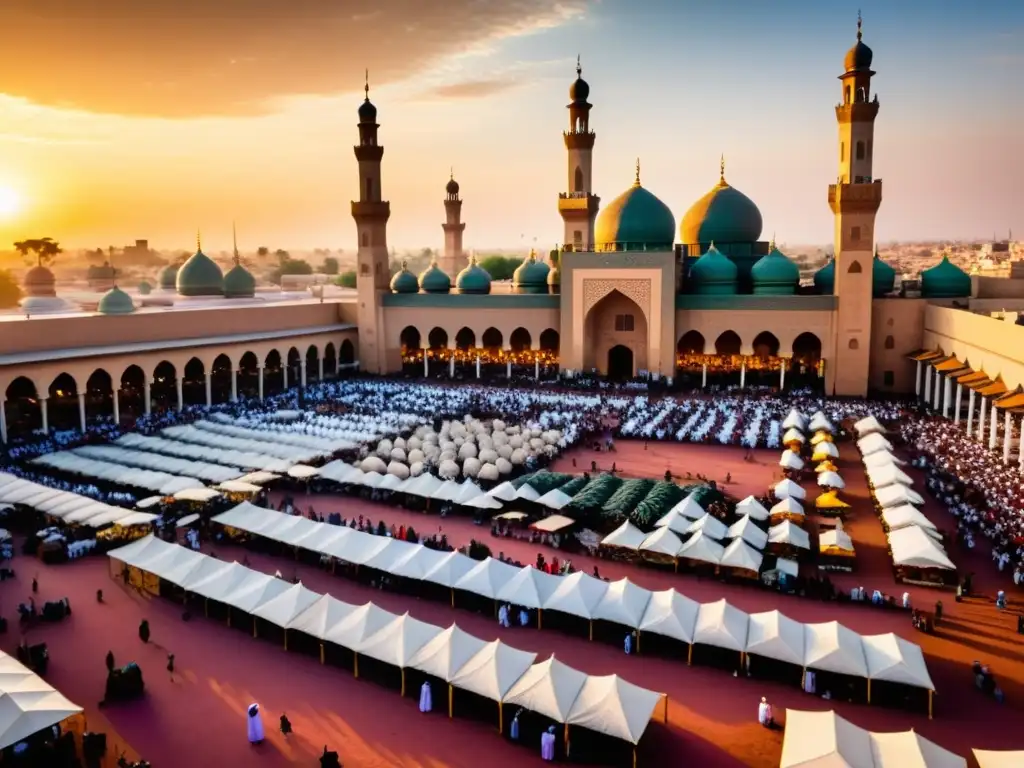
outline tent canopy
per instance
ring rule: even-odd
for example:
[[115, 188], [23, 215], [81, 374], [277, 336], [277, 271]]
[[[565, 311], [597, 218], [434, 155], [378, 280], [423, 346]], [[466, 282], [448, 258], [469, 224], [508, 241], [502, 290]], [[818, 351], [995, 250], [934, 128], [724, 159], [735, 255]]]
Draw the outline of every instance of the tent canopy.
[[287, 628], [295, 618], [299, 616], [308, 608], [320, 599], [320, 595], [308, 589], [300, 583], [287, 589], [280, 594], [259, 606], [252, 612], [254, 616], [261, 618], [282, 628]]
[[700, 606], [696, 601], [682, 595], [673, 589], [652, 593], [638, 629], [643, 632], [651, 632], [689, 644], [694, 643], [694, 631]]
[[768, 519], [770, 515], [768, 509], [753, 496], [748, 496], [736, 504], [736, 515], [748, 516], [753, 520], [763, 521]]
[[352, 650], [358, 653], [399, 668], [406, 668], [417, 651], [442, 632], [439, 627], [418, 620], [405, 613], [384, 626], [376, 632], [364, 638]]
[[356, 606], [339, 600], [329, 595], [322, 595], [301, 613], [293, 618], [287, 625], [287, 629], [302, 632], [320, 640], [325, 640], [329, 630], [340, 623], [356, 610]]
[[573, 705], [566, 722], [621, 739], [634, 745], [638, 743], [663, 695], [631, 684], [615, 675], [603, 677], [588, 676]]
[[868, 668], [862, 640], [859, 635], [835, 621], [825, 623], [804, 625], [805, 633], [805, 651], [804, 666], [824, 671], [864, 678], [868, 677]]
[[862, 640], [869, 678], [871, 679], [904, 684], [929, 690], [934, 690], [934, 685], [929, 673], [920, 647], [901, 638], [893, 633], [863, 636]]
[[634, 526], [631, 522], [627, 520], [621, 526], [604, 538], [601, 542], [601, 546], [611, 546], [634, 550], [638, 549], [643, 542], [647, 535]]
[[698, 610], [693, 638], [693, 642], [741, 652], [745, 650], [747, 639], [749, 615], [728, 603], [724, 598], [715, 602], [701, 604]]
[[469, 660], [475, 656], [486, 646], [485, 642], [465, 632], [454, 623], [420, 647], [409, 661], [408, 667], [432, 675], [450, 683], [454, 675], [460, 671]]
[[805, 651], [804, 625], [789, 618], [776, 610], [750, 615], [746, 648], [746, 653], [751, 653], [802, 667], [804, 663]]
[[71, 716], [82, 712], [82, 708], [71, 702], [33, 672], [9, 655], [0, 651], [0, 749], [4, 749], [21, 741], [29, 736], [59, 723]]
[[609, 621], [634, 629], [638, 627], [642, 621], [652, 593], [648, 590], [633, 583], [626, 577], [615, 582], [608, 584], [606, 592], [594, 610], [594, 619]]
[[1024, 765], [1024, 750], [1014, 751], [996, 751], [973, 749], [973, 753], [980, 768], [1019, 768], [1019, 766]]
[[609, 584], [582, 571], [578, 571], [559, 579], [560, 583], [554, 593], [549, 597], [544, 606], [544, 610], [555, 610], [586, 619], [595, 619], [595, 610], [609, 588]]
[[557, 589], [560, 583], [560, 577], [540, 571], [531, 565], [527, 565], [519, 570], [499, 591], [497, 599], [502, 602], [525, 607], [529, 609], [540, 609], [544, 606]]
[[533, 664], [537, 654], [512, 648], [498, 639], [487, 644], [457, 671], [449, 682], [453, 686], [479, 695], [496, 702], [501, 702], [515, 684]]
[[940, 545], [920, 527], [913, 525], [889, 532], [889, 543], [892, 553], [893, 563], [898, 566], [925, 568], [937, 568], [947, 570], [955, 570], [955, 566]]
[[587, 680], [587, 675], [563, 664], [552, 655], [548, 660], [532, 665], [504, 696], [503, 703], [520, 706], [528, 710], [545, 716], [559, 723], [565, 723], [568, 719], [571, 709]]

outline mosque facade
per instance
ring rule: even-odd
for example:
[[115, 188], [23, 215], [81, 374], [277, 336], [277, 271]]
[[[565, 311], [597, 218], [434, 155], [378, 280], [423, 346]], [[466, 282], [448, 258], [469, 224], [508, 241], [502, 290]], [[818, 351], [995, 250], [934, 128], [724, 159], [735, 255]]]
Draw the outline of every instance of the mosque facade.
[[[360, 196], [350, 206], [358, 237], [356, 295], [343, 298], [262, 292], [237, 255], [227, 274], [197, 246], [196, 253], [181, 266], [169, 266], [133, 293], [118, 286], [114, 269], [93, 276], [105, 294], [76, 308], [56, 294], [54, 276], [41, 262], [26, 275], [24, 304], [17, 316], [0, 316], [0, 438], [7, 439], [11, 429], [77, 427], [96, 414], [123, 419], [159, 408], [269, 394], [356, 368], [368, 373], [446, 376], [464, 380], [493, 376], [643, 376], [691, 389], [716, 384], [781, 388], [808, 387], [839, 396], [911, 392], [922, 387], [921, 354], [944, 351], [965, 363], [983, 360], [990, 380], [1005, 369], [1008, 389], [1024, 385], [1024, 329], [962, 310], [973, 307], [972, 279], [945, 259], [922, 274], [920, 297], [895, 292], [895, 271], [875, 253], [875, 225], [884, 187], [873, 166], [874, 125], [881, 106], [872, 89], [872, 51], [862, 42], [859, 22], [856, 42], [843, 59], [836, 112], [838, 170], [823, 192], [834, 219], [834, 258], [804, 287], [796, 264], [763, 236], [765, 225], [756, 203], [729, 183], [723, 158], [717, 182], [677, 220], [669, 208], [643, 185], [639, 161], [631, 185], [604, 205], [595, 191], [592, 164], [597, 135], [591, 120], [591, 90], [579, 67], [569, 90], [565, 188], [555, 199], [564, 230], [563, 245], [546, 255], [529, 254], [509, 284], [498, 285], [464, 248], [461, 189], [453, 176], [444, 187], [444, 253], [418, 276], [404, 267], [390, 275], [387, 227], [392, 212], [386, 197], [379, 115], [367, 92], [358, 112], [357, 170]], [[1013, 360], [992, 352], [979, 335], [1003, 338]]]

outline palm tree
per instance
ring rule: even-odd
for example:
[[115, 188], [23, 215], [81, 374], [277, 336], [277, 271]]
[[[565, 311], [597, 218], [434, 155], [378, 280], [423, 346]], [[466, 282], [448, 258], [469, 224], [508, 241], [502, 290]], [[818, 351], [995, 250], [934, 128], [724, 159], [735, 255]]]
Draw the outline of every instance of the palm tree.
[[51, 265], [58, 255], [63, 252], [59, 244], [50, 237], [46, 237], [38, 239], [30, 239], [13, 243], [15, 248], [24, 258], [29, 258], [30, 252], [35, 254], [35, 258], [38, 266], [43, 267]]

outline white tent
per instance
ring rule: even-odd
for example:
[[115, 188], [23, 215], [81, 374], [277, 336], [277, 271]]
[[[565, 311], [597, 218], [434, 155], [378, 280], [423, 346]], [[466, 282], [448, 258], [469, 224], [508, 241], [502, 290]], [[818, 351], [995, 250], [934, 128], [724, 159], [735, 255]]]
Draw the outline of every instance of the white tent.
[[889, 533], [889, 545], [892, 552], [893, 563], [898, 566], [925, 568], [939, 568], [949, 570], [955, 570], [955, 566], [938, 543], [921, 528], [916, 526], [909, 526]]
[[800, 502], [792, 498], [785, 498], [776, 503], [770, 510], [770, 515], [804, 515], [804, 509]]
[[805, 638], [804, 625], [789, 618], [777, 610], [750, 615], [746, 648], [747, 653], [758, 655], [792, 664], [800, 667], [804, 666], [805, 652]]
[[612, 546], [632, 550], [637, 550], [643, 542], [647, 536], [627, 520], [620, 526], [601, 541], [601, 546]]
[[430, 494], [429, 498], [440, 501], [453, 501], [461, 490], [461, 486], [453, 480], [447, 479]]
[[573, 705], [566, 721], [569, 725], [578, 726], [623, 740], [635, 745], [639, 742], [656, 708], [663, 698], [663, 694], [644, 689], [627, 682], [616, 675], [601, 677], [588, 676]]
[[491, 557], [480, 562], [463, 576], [459, 580], [454, 586], [455, 588], [473, 593], [486, 598], [496, 599], [502, 588], [518, 573], [520, 569]]
[[464, 505], [475, 498], [483, 495], [482, 489], [472, 480], [467, 478], [459, 487], [458, 491], [452, 496], [452, 501], [457, 504]]
[[178, 585], [186, 581], [189, 574], [198, 569], [208, 556], [199, 552], [175, 546], [164, 556], [156, 558], [148, 563], [143, 569], [173, 584]]
[[862, 642], [867, 665], [869, 679], [903, 684], [934, 691], [934, 686], [928, 670], [920, 647], [905, 640], [893, 633], [862, 636]]
[[393, 576], [399, 576], [419, 581], [424, 579], [425, 575], [441, 565], [447, 558], [449, 553], [430, 548], [416, 543], [402, 558], [391, 563], [388, 572]]
[[[673, 509], [657, 520], [655, 524], [656, 531], [666, 530], [684, 536], [692, 521], [699, 518], [688, 517], [684, 514], [678, 512]], [[705, 514], [701, 508], [701, 517]]]
[[782, 429], [793, 429], [802, 430], [806, 428], [806, 418], [795, 408], [791, 410], [782, 423]]
[[280, 520], [280, 513], [245, 501], [212, 518], [212, 522], [254, 533]]
[[609, 584], [605, 594], [595, 608], [593, 618], [616, 623], [634, 629], [638, 627], [642, 621], [652, 593], [648, 590], [634, 584], [627, 577]]
[[812, 416], [808, 425], [808, 429], [813, 432], [817, 432], [822, 431], [831, 433], [834, 432], [834, 427], [824, 414], [823, 412], [819, 411]]
[[300, 464], [296, 464], [287, 471], [288, 476], [297, 479], [309, 479], [318, 475], [319, 473], [319, 469], [305, 465]]
[[519, 570], [498, 592], [497, 599], [501, 602], [525, 607], [529, 609], [538, 609], [543, 607], [557, 589], [561, 581], [560, 577], [540, 571], [531, 565], [527, 565]]
[[789, 470], [798, 471], [804, 469], [805, 463], [799, 455], [790, 450], [786, 450], [782, 454], [779, 461], [779, 466]]
[[796, 428], [789, 428], [784, 434], [782, 438], [782, 444], [789, 444], [794, 442], [803, 444], [806, 439], [800, 430]]
[[286, 591], [292, 586], [289, 582], [264, 574], [250, 571], [250, 575], [245, 579], [232, 591], [220, 600], [230, 606], [246, 613], [253, 613], [260, 607]]
[[187, 591], [208, 599], [223, 601], [224, 597], [232, 592], [247, 579], [254, 572], [237, 562], [229, 563], [227, 570], [213, 571], [199, 578], [199, 569], [194, 572], [195, 579], [186, 579], [183, 588]]
[[743, 515], [726, 530], [726, 538], [731, 539], [741, 539], [755, 548], [759, 550], [763, 550], [767, 542], [767, 533], [755, 524], [749, 515]]
[[436, 565], [423, 575], [423, 580], [446, 587], [454, 588], [458, 582], [478, 565], [477, 561], [459, 552], [448, 552]]
[[882, 515], [883, 522], [893, 531], [912, 526], [917, 526], [932, 531], [936, 531], [936, 526], [921, 512], [910, 504], [884, 509]]
[[642, 632], [649, 632], [672, 638], [688, 644], [692, 644], [700, 604], [672, 589], [657, 592], [653, 592], [638, 628]]
[[352, 529], [351, 534], [337, 539], [327, 546], [322, 554], [327, 554], [344, 562], [361, 566], [376, 556], [379, 552], [390, 544], [393, 540], [387, 537], [379, 536]]
[[343, 621], [355, 610], [356, 606], [339, 600], [329, 595], [322, 595], [288, 623], [286, 629], [302, 632], [320, 640], [325, 640], [329, 630]]
[[536, 499], [536, 503], [547, 507], [551, 509], [557, 510], [561, 509], [571, 502], [573, 497], [556, 488], [548, 492]]
[[[689, 520], [696, 520], [706, 514], [706, 511], [691, 494], [679, 502], [670, 510], [669, 514], [673, 514], [681, 516]], [[658, 528], [668, 524], [660, 521], [654, 525]], [[661, 519], [664, 520], [668, 515]]]
[[480, 509], [503, 509], [503, 503], [496, 498], [487, 494], [482, 494], [466, 502], [465, 506]]
[[516, 492], [516, 498], [527, 501], [536, 502], [540, 497], [540, 495], [529, 483], [525, 483], [519, 487]]
[[253, 616], [263, 619], [279, 627], [288, 628], [292, 621], [320, 599], [320, 595], [308, 589], [300, 583], [286, 589], [275, 597], [261, 604], [252, 612]]
[[901, 484], [907, 486], [913, 486], [913, 479], [894, 464], [889, 464], [879, 467], [868, 468], [866, 473], [869, 480], [876, 490], [889, 486], [897, 484]]
[[[676, 557], [682, 547], [682, 540], [667, 526], [656, 530], [645, 538], [639, 547], [639, 551]], [[689, 520], [678, 518], [689, 524]]]
[[404, 492], [408, 494], [428, 498], [432, 497], [433, 493], [442, 485], [442, 481], [433, 475], [425, 473], [412, 480], [406, 487]]
[[720, 565], [759, 573], [763, 560], [762, 554], [753, 548], [742, 539], [737, 538], [731, 541], [725, 549], [721, 558]]
[[822, 549], [829, 547], [833, 547], [850, 552], [854, 551], [854, 546], [851, 538], [843, 529], [839, 523], [834, 529], [822, 531], [819, 537], [819, 548]]
[[828, 459], [839, 459], [839, 450], [834, 443], [826, 441], [822, 441], [814, 447], [812, 455], [812, 461], [822, 461]]
[[451, 683], [453, 676], [459, 672], [469, 660], [475, 656], [486, 646], [485, 642], [465, 632], [454, 623], [449, 627], [441, 631], [420, 647], [408, 662], [408, 667], [434, 676]]
[[861, 636], [835, 621], [825, 623], [805, 625], [805, 648], [804, 667], [863, 678], [868, 678], [868, 668]]
[[701, 533], [710, 538], [716, 540], [721, 540], [726, 538], [727, 530], [727, 526], [715, 517], [709, 514], [706, 514], [690, 524], [685, 532], [687, 534], [692, 534]]
[[351, 648], [355, 652], [402, 669], [407, 667], [417, 651], [442, 632], [441, 628], [418, 620], [405, 613], [392, 621], [371, 635], [362, 639], [358, 644]]
[[875, 433], [862, 438], [857, 441], [857, 448], [864, 457], [883, 451], [891, 452], [893, 448], [892, 444], [881, 434]]
[[501, 483], [490, 490], [486, 494], [502, 501], [508, 502], [515, 499], [517, 490], [511, 483], [506, 481]]
[[543, 606], [545, 610], [554, 610], [586, 619], [593, 619], [595, 610], [608, 590], [609, 584], [582, 571], [577, 571], [567, 576], [560, 578], [560, 583]]
[[496, 702], [501, 702], [518, 680], [524, 675], [534, 662], [537, 654], [512, 648], [498, 640], [487, 644], [461, 667], [452, 677], [450, 684], [455, 687], [466, 690]]
[[377, 550], [372, 556], [364, 561], [361, 565], [390, 574], [393, 567], [413, 555], [421, 546], [397, 538], [377, 537], [384, 539], [385, 545]]
[[355, 608], [339, 622], [327, 629], [324, 640], [348, 649], [353, 650], [360, 646], [367, 638], [375, 634], [396, 619], [396, 615], [378, 607], [371, 602]]
[[810, 549], [810, 541], [809, 534], [801, 528], [788, 520], [784, 521], [774, 526], [769, 529], [768, 542], [778, 544], [784, 544], [804, 549]]
[[[869, 733], [838, 716], [833, 711], [811, 712], [787, 709], [780, 768], [878, 768], [874, 760]], [[894, 765], [885, 768], [901, 768]]]
[[924, 768], [966, 768], [967, 764], [965, 759], [920, 736], [914, 730], [892, 733], [870, 733], [875, 763], [879, 768], [903, 768], [907, 766], [920, 766]]
[[748, 496], [736, 504], [736, 514], [748, 516], [753, 520], [767, 520], [770, 515], [768, 509], [763, 506], [754, 496]]
[[873, 414], [861, 419], [854, 423], [853, 427], [859, 438], [863, 438], [870, 434], [875, 433], [884, 434], [886, 429]]
[[980, 768], [1018, 768], [1024, 764], [1024, 750], [1012, 751], [996, 751], [973, 749], [973, 753]]
[[906, 462], [898, 458], [893, 454], [884, 450], [863, 457], [863, 463], [865, 467], [870, 468], [881, 467], [891, 465], [904, 466]]
[[325, 530], [325, 524], [320, 523], [304, 517], [295, 517], [293, 524], [284, 529], [273, 529], [273, 540], [292, 546], [301, 546], [305, 549], [305, 541], [320, 537]]
[[552, 655], [548, 660], [533, 665], [515, 683], [504, 697], [503, 704], [518, 706], [547, 717], [559, 723], [566, 723], [572, 707], [588, 679], [587, 675], [563, 664]]
[[818, 474], [817, 482], [818, 486], [825, 488], [841, 489], [845, 488], [845, 482], [837, 472], [831, 471], [826, 471]]
[[778, 499], [789, 499], [802, 500], [806, 498], [806, 493], [802, 487], [792, 480], [788, 478], [777, 483], [773, 488], [773, 494]]
[[174, 546], [150, 534], [121, 547], [111, 550], [108, 554], [110, 558], [121, 563], [137, 567], [141, 562], [152, 556], [153, 552], [162, 551], [169, 547]]
[[704, 533], [700, 531], [689, 538], [679, 550], [677, 556], [680, 558], [716, 564], [720, 563], [725, 550], [722, 546]]
[[900, 506], [905, 504], [920, 505], [924, 503], [924, 499], [920, 495], [910, 488], [901, 484], [896, 484], [881, 488], [875, 489], [874, 495], [877, 502], [882, 509]]
[[5, 749], [36, 733], [59, 723], [69, 717], [82, 712], [82, 708], [74, 704], [32, 671], [7, 654], [0, 651], [0, 749]]
[[220, 490], [229, 493], [250, 494], [260, 493], [261, 487], [252, 483], [235, 480], [223, 481], [215, 487]]
[[724, 598], [712, 603], [703, 603], [699, 606], [692, 642], [742, 652], [746, 648], [749, 619], [749, 615], [728, 603]]

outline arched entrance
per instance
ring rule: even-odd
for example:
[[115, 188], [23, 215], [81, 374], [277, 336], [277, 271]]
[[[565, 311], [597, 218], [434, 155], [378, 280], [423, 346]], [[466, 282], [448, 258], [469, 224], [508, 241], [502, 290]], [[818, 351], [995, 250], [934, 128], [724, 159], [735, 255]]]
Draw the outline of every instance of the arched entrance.
[[626, 380], [634, 377], [634, 357], [633, 352], [629, 347], [620, 344], [612, 347], [608, 350], [607, 369], [607, 378], [614, 380]]
[[[628, 369], [627, 378], [649, 369], [648, 350], [648, 325], [646, 316], [640, 306], [618, 290], [613, 290], [596, 303], [587, 315], [584, 325], [584, 345], [583, 366], [585, 371], [597, 370], [602, 375], [613, 376], [611, 364], [614, 356], [616, 377], [621, 378], [622, 370]], [[615, 347], [623, 347], [629, 354], [628, 362], [623, 351], [612, 352]]]

